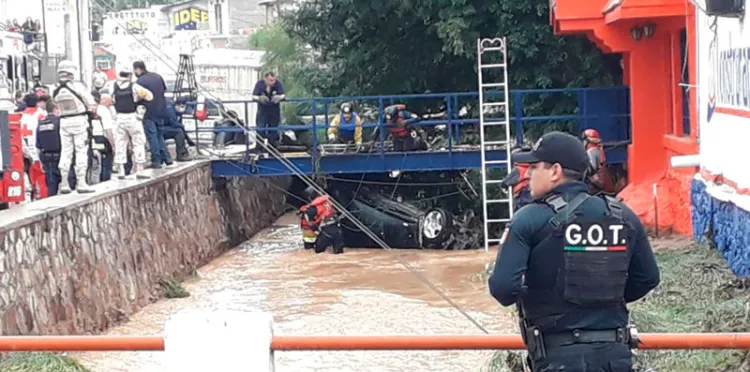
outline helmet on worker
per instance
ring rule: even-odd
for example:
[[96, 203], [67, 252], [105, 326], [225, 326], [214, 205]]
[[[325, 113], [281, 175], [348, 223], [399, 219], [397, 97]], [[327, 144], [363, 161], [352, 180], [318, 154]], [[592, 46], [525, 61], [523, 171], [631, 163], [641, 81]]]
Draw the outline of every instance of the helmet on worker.
[[63, 60], [58, 63], [57, 69], [57, 73], [59, 78], [75, 79], [76, 75], [77, 75], [79, 70], [78, 66], [75, 62], [68, 60]]
[[384, 111], [384, 116], [387, 121], [395, 120], [399, 112], [399, 106], [397, 105], [392, 105], [387, 107], [386, 107]]
[[348, 120], [351, 118], [353, 112], [352, 107], [350, 103], [343, 103], [340, 108], [341, 110], [341, 112], [345, 119]]
[[122, 78], [128, 78], [132, 77], [133, 71], [131, 67], [127, 65], [124, 65], [119, 68], [119, 76]]
[[307, 200], [310, 201], [314, 200], [318, 195], [317, 191], [313, 188], [313, 187], [309, 186], [308, 187], [304, 189], [304, 195]]
[[587, 129], [583, 131], [582, 135], [582, 139], [584, 142], [584, 144], [597, 144], [601, 143], [601, 138], [598, 131], [594, 129]]

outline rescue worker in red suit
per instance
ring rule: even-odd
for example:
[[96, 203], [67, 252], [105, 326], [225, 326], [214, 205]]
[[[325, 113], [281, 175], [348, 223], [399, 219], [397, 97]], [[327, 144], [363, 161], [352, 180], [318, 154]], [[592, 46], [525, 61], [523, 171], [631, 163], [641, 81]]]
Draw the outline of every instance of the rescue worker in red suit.
[[35, 200], [47, 197], [48, 193], [44, 172], [36, 148], [36, 130], [40, 120], [44, 119], [46, 114], [43, 107], [39, 107], [39, 97], [35, 94], [29, 94], [24, 97], [24, 102], [26, 107], [22, 112], [21, 122], [23, 129], [23, 147], [25, 171], [28, 176], [27, 188], [28, 196], [27, 200]]
[[314, 189], [308, 188], [305, 192], [312, 201], [304, 207], [304, 211], [301, 218], [306, 221], [306, 225], [316, 232], [317, 236], [314, 245], [315, 254], [325, 252], [328, 247], [332, 245], [334, 254], [342, 254], [344, 245], [343, 235], [335, 208], [328, 195], [324, 195], [316, 197]]
[[400, 152], [413, 150], [415, 146], [415, 139], [411, 135], [410, 130], [409, 126], [413, 123], [419, 121], [419, 116], [406, 110], [406, 106], [402, 104], [397, 104], [386, 107], [384, 110], [384, 116], [387, 127], [392, 138], [393, 146], [393, 150]]
[[606, 156], [599, 133], [594, 129], [586, 129], [582, 135], [582, 139], [591, 163], [592, 169], [592, 176], [589, 178], [591, 186], [596, 189], [591, 191], [602, 191], [606, 193], [615, 193], [615, 187], [612, 177], [606, 164]]

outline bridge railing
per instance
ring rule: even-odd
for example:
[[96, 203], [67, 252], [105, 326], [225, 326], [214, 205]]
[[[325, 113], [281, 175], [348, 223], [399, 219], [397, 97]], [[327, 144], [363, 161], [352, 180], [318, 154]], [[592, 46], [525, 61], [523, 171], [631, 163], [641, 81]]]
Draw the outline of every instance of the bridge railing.
[[[0, 352], [37, 351], [164, 351], [168, 370], [274, 371], [274, 351], [333, 350], [518, 350], [526, 348], [519, 334], [472, 335], [419, 335], [323, 336], [284, 336], [274, 335], [272, 314], [238, 311], [209, 311], [183, 310], [171, 316], [166, 323], [164, 336], [0, 336]], [[750, 333], [671, 333], [638, 334], [633, 331], [631, 344], [641, 349], [750, 349]]]
[[[447, 140], [446, 149], [451, 152], [456, 144], [478, 144], [478, 92], [460, 93], [435, 93], [404, 95], [360, 96], [305, 98], [291, 98], [281, 104], [286, 124], [273, 128], [255, 127], [255, 117], [250, 117], [252, 101], [222, 101], [223, 107], [239, 112], [249, 128], [265, 136], [269, 132], [278, 130], [283, 131], [308, 132], [307, 136], [298, 134], [312, 149], [313, 158], [317, 156], [318, 145], [327, 142], [325, 133], [332, 119], [338, 114], [340, 103], [353, 102], [355, 111], [365, 120], [364, 133], [365, 140], [378, 143], [380, 152], [384, 152], [387, 133], [383, 110], [390, 105], [400, 103], [405, 104], [407, 110], [425, 117], [416, 124], [425, 128], [440, 126]], [[519, 145], [531, 143], [544, 132], [555, 129], [578, 134], [585, 128], [596, 128], [606, 142], [626, 142], [630, 140], [630, 127], [629, 92], [627, 87], [605, 87], [600, 88], [539, 89], [511, 91], [509, 105], [511, 125], [512, 141]], [[203, 132], [242, 132], [243, 128], [231, 127], [220, 128], [212, 127], [199, 128], [196, 124], [195, 133], [196, 138]], [[486, 100], [504, 99], [503, 91], [486, 92]]]

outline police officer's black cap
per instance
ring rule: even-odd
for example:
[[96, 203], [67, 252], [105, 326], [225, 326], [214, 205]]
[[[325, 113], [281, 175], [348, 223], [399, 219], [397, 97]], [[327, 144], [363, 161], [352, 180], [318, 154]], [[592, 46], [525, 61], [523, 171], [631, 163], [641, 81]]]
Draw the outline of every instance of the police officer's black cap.
[[530, 151], [514, 153], [511, 155], [512, 161], [520, 163], [533, 163], [544, 162], [552, 164], [559, 163], [562, 168], [582, 173], [588, 169], [589, 165], [589, 159], [583, 143], [576, 137], [566, 133], [556, 131], [548, 133], [540, 138]]

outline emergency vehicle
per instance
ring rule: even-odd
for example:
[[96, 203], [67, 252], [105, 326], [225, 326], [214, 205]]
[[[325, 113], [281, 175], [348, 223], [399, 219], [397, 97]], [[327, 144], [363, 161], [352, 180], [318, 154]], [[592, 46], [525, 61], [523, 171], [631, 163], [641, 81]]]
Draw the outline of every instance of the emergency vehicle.
[[29, 92], [33, 87], [40, 85], [41, 75], [41, 60], [32, 53], [28, 52], [22, 33], [0, 31], [0, 209], [6, 209], [11, 202], [23, 202], [26, 198], [24, 170], [23, 138], [31, 133], [22, 123], [22, 113], [14, 113], [16, 106], [15, 91]]
[[22, 149], [22, 128], [20, 123], [21, 115], [16, 113], [10, 113], [6, 111], [0, 111], [0, 210], [8, 208], [9, 203], [16, 202], [23, 202], [25, 198], [24, 175], [24, 161]]

